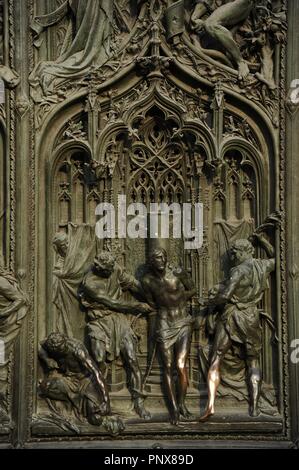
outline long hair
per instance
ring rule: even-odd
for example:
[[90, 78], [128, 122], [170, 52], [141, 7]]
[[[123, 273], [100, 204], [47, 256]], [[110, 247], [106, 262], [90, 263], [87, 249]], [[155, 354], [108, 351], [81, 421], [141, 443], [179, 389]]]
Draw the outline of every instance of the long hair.
[[149, 264], [151, 265], [154, 259], [157, 255], [163, 254], [163, 255], [167, 261], [167, 253], [165, 249], [163, 248], [155, 248], [151, 253], [149, 257]]

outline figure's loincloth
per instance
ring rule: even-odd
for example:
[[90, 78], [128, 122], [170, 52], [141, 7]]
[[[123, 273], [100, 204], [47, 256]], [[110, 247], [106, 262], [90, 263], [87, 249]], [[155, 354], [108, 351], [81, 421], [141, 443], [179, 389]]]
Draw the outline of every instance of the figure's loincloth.
[[171, 326], [162, 326], [164, 327], [159, 326], [156, 331], [156, 340], [158, 344], [162, 344], [167, 349], [173, 346], [179, 339], [187, 334], [191, 335], [192, 330], [192, 326], [193, 320], [191, 316], [186, 317], [178, 320], [172, 323]]
[[87, 331], [90, 338], [93, 338], [104, 343], [107, 354], [107, 360], [112, 361], [119, 357], [122, 350], [125, 347], [126, 343], [137, 343], [137, 338], [131, 327], [128, 319], [125, 314], [120, 313], [107, 310], [104, 311], [104, 316], [99, 315], [97, 319], [94, 319], [88, 322], [87, 327]]

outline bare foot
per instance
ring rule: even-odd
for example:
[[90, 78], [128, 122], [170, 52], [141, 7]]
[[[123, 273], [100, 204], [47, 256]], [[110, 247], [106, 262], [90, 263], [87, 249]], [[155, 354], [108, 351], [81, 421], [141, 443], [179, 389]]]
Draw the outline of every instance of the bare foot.
[[175, 411], [171, 413], [170, 414], [170, 423], [173, 425], [177, 426], [179, 423], [180, 414], [178, 410]]
[[239, 62], [238, 67], [238, 79], [240, 80], [244, 80], [248, 77], [249, 73], [250, 73], [249, 68], [247, 64], [244, 60], [243, 60]]
[[124, 431], [125, 427], [123, 422], [119, 417], [115, 416], [107, 416], [103, 417], [103, 425], [110, 435], [117, 435]]
[[181, 405], [180, 404], [179, 409], [180, 415], [185, 419], [190, 421], [191, 420], [195, 420], [195, 417], [190, 412], [187, 408], [185, 404]]
[[207, 421], [210, 417], [214, 415], [214, 409], [212, 408], [207, 408], [206, 412], [199, 418], [199, 422], [203, 422]]
[[144, 407], [143, 400], [141, 399], [137, 399], [134, 403], [134, 408], [136, 412], [141, 418], [145, 420], [149, 420], [151, 419], [151, 415]]
[[258, 417], [260, 415], [260, 411], [258, 407], [254, 406], [251, 406], [249, 412], [250, 416], [253, 417]]

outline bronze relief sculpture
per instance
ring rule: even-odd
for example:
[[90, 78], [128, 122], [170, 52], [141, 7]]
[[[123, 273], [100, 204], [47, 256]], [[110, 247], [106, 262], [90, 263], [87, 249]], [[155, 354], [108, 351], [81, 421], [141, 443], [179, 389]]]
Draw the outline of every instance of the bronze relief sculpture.
[[[170, 272], [167, 268], [167, 255], [165, 250], [157, 248], [152, 252], [149, 260], [150, 268], [149, 272], [143, 278], [141, 282], [148, 304], [156, 310], [155, 333], [155, 338], [161, 358], [162, 366], [162, 372], [164, 379], [170, 414], [170, 423], [177, 425], [181, 416], [191, 420], [192, 416], [186, 407], [185, 400], [187, 391], [188, 383], [187, 361], [190, 348], [192, 329], [192, 318], [188, 312], [188, 307], [187, 302], [196, 292], [191, 279], [186, 273], [180, 270]], [[173, 366], [177, 373], [177, 393], [176, 393], [173, 374]]]
[[[42, 342], [39, 352], [40, 361], [44, 364], [48, 372], [47, 376], [39, 385], [41, 395], [52, 402], [65, 402], [71, 405], [79, 419], [86, 418], [90, 423], [98, 426], [103, 424], [111, 434], [118, 434], [124, 427], [121, 419], [111, 417], [111, 411], [108, 390], [105, 382], [100, 371], [96, 367], [83, 344], [76, 340], [68, 338], [58, 333], [52, 333]], [[61, 410], [56, 410], [58, 415], [62, 413]]]
[[[286, 89], [297, 73], [293, 52], [297, 47], [286, 44], [299, 13], [287, 0], [80, 0], [26, 1], [0, 0], [0, 74], [5, 90], [0, 108], [0, 254], [8, 268], [0, 268], [0, 352], [5, 349], [5, 361], [0, 362], [0, 442], [39, 446], [40, 442], [103, 445], [113, 437], [117, 445], [129, 445], [129, 441], [190, 441], [195, 447], [203, 439], [289, 444], [296, 434], [298, 380], [291, 357], [290, 342], [298, 337], [296, 316], [298, 272], [295, 256], [297, 249], [293, 240], [298, 195], [296, 184], [296, 103], [285, 110]], [[106, 231], [102, 238], [97, 235], [99, 220]], [[157, 214], [156, 230], [150, 217]], [[292, 219], [286, 224], [287, 207]], [[183, 211], [192, 205], [189, 217]], [[125, 207], [117, 205], [122, 197]]]
[[121, 298], [123, 290], [138, 290], [137, 281], [121, 270], [111, 253], [103, 251], [95, 258], [92, 269], [86, 275], [83, 280], [78, 293], [82, 306], [88, 310], [87, 334], [89, 338], [91, 351], [95, 361], [101, 369], [105, 369], [106, 360], [113, 361], [121, 355], [129, 376], [129, 387], [132, 397], [136, 413], [144, 419], [150, 419], [150, 415], [146, 410], [143, 403], [145, 396], [143, 392], [141, 372], [137, 357], [137, 339], [125, 314], [132, 313], [146, 313], [152, 310], [148, 306], [134, 301], [128, 302]]
[[230, 29], [247, 19], [247, 18], [257, 2], [254, 0], [234, 0], [236, 1], [226, 3], [220, 6], [213, 11], [206, 21], [201, 20], [201, 18], [208, 10], [210, 6], [208, 2], [198, 3], [196, 6], [191, 19], [194, 28], [197, 32], [203, 29], [213, 38], [217, 40], [232, 57], [238, 67], [238, 78], [241, 80], [246, 79], [249, 74], [249, 68], [242, 56], [238, 46], [234, 40]]
[[32, 78], [38, 75], [44, 93], [47, 94], [51, 92], [52, 88], [52, 83], [55, 78], [80, 77], [84, 76], [87, 72], [92, 63], [99, 66], [109, 57], [109, 40], [111, 33], [111, 28], [113, 5], [113, 1], [102, 0], [99, 2], [87, 1], [65, 1], [55, 12], [35, 18], [34, 22], [32, 26], [36, 34], [40, 34], [44, 28], [54, 24], [59, 21], [66, 15], [70, 13], [74, 19], [75, 32], [71, 33], [74, 25], [70, 24], [59, 58], [54, 63], [41, 63], [33, 74]]
[[[238, 348], [243, 347], [243, 356], [246, 363], [248, 378], [248, 386], [250, 401], [250, 415], [254, 417], [258, 416], [259, 412], [258, 404], [260, 396], [261, 378], [261, 370], [259, 362], [262, 345], [262, 328], [261, 319], [263, 314], [272, 325], [271, 318], [260, 312], [257, 307], [261, 300], [264, 292], [268, 285], [268, 278], [275, 267], [274, 250], [262, 235], [256, 233], [251, 237], [259, 241], [266, 249], [271, 259], [267, 260], [258, 260], [253, 258], [253, 247], [249, 240], [239, 238], [231, 247], [231, 257], [233, 265], [228, 278], [222, 283], [214, 287], [209, 293], [209, 302], [216, 310], [222, 307], [223, 311], [219, 313], [215, 323], [215, 333], [210, 367], [208, 374], [208, 403], [206, 411], [199, 421], [204, 421], [214, 414], [215, 399], [220, 381], [220, 374], [221, 362], [225, 354], [231, 347]], [[215, 315], [214, 311], [209, 315]]]

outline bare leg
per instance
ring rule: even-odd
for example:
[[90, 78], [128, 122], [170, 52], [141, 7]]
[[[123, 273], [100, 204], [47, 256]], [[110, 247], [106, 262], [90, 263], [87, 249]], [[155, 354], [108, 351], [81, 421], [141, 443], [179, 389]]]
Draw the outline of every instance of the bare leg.
[[211, 365], [208, 372], [208, 402], [206, 410], [203, 416], [202, 415], [199, 419], [200, 422], [204, 422], [211, 416], [215, 413], [215, 401], [217, 392], [220, 382], [220, 371], [221, 361], [231, 345], [231, 342], [222, 324], [220, 322], [217, 327], [214, 343], [213, 350]]
[[275, 82], [274, 83], [273, 60], [273, 51], [268, 43], [264, 45], [261, 52], [262, 60], [262, 65], [260, 74], [259, 71], [255, 74], [257, 78], [268, 86], [270, 90], [274, 90], [277, 88]]
[[102, 342], [93, 337], [90, 337], [90, 345], [92, 356], [99, 368], [104, 377], [106, 377], [107, 370], [107, 366], [105, 361], [106, 359], [106, 352], [105, 343]]
[[172, 350], [164, 348], [164, 346], [160, 343], [160, 353], [162, 361], [163, 367], [164, 385], [165, 383], [166, 392], [168, 400], [169, 409], [170, 413], [170, 420], [171, 424], [178, 425], [179, 421], [179, 412], [176, 397], [173, 380], [172, 374], [173, 358]]
[[206, 421], [210, 416], [214, 415], [215, 410], [214, 405], [218, 387], [220, 383], [220, 364], [221, 358], [217, 357], [212, 363], [209, 369], [208, 376], [208, 402], [206, 410], [203, 416], [199, 417], [199, 421], [202, 422]]
[[137, 358], [136, 352], [134, 344], [128, 341], [124, 341], [124, 346], [121, 352], [130, 377], [130, 386], [135, 410], [138, 415], [145, 420], [149, 420], [151, 417], [150, 413], [144, 408], [144, 396], [142, 390], [142, 379], [141, 372]]
[[240, 50], [237, 44], [234, 40], [231, 32], [222, 26], [218, 25], [208, 24], [206, 22], [205, 27], [206, 31], [215, 39], [219, 41], [222, 45], [229, 53], [232, 57], [236, 63], [238, 67], [239, 74], [238, 76], [239, 80], [245, 79], [249, 74], [249, 69], [247, 64], [242, 57]]
[[219, 7], [211, 14], [207, 20], [220, 25], [230, 28], [245, 20], [253, 9], [256, 0], [235, 0], [227, 3]]
[[189, 382], [188, 377], [188, 373], [186, 365], [189, 353], [190, 347], [191, 336], [189, 330], [184, 336], [179, 339], [175, 346], [175, 361], [178, 374], [178, 403], [179, 411], [182, 416], [187, 419], [192, 419], [193, 417], [186, 407], [185, 402], [186, 395]]
[[240, 50], [231, 33], [228, 28], [231, 28], [247, 18], [253, 7], [253, 0], [235, 0], [216, 9], [204, 23], [204, 27], [210, 36], [211, 36], [221, 44], [232, 57], [238, 66], [240, 80], [245, 79], [249, 74], [249, 69], [241, 54]]
[[258, 359], [247, 359], [248, 377], [249, 392], [250, 402], [250, 415], [255, 417], [259, 415], [259, 411], [258, 404], [260, 396], [261, 378], [261, 373]]

